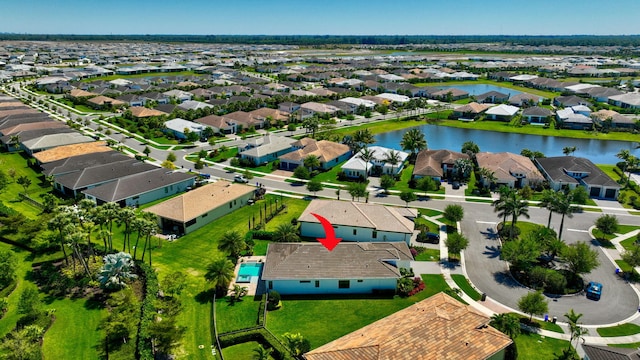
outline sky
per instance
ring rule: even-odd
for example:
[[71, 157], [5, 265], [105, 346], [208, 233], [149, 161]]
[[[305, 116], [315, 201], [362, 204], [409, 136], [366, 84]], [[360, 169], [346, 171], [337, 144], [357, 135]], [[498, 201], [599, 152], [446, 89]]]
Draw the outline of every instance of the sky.
[[579, 34], [598, 35], [640, 35], [640, 0], [397, 0], [132, 0], [24, 0], [18, 1], [2, 0], [0, 8], [0, 32], [40, 34], [201, 34], [248, 35], [575, 35]]

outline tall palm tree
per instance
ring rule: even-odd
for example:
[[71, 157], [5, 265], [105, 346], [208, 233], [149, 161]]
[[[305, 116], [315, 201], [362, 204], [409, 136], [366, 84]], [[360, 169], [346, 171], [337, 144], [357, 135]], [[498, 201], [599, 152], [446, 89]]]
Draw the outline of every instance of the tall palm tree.
[[271, 358], [271, 356], [273, 349], [271, 348], [266, 349], [262, 346], [260, 345], [259, 347], [254, 349], [253, 351], [253, 355], [252, 359], [255, 360], [267, 360]]
[[236, 231], [229, 231], [224, 234], [221, 238], [218, 247], [218, 249], [224, 252], [229, 253], [231, 257], [236, 258], [240, 256], [241, 252], [247, 248], [247, 245], [240, 233]]
[[401, 160], [401, 157], [398, 151], [392, 150], [391, 150], [385, 154], [384, 158], [384, 162], [390, 164], [392, 167], [391, 171], [391, 175], [394, 175], [394, 169], [395, 165], [399, 164]]
[[414, 162], [416, 153], [423, 149], [427, 149], [427, 142], [424, 137], [424, 133], [420, 129], [416, 128], [412, 128], [404, 134], [400, 145], [404, 151], [405, 150], [410, 151], [411, 154], [410, 157]]
[[558, 196], [557, 192], [553, 190], [549, 189], [545, 189], [542, 193], [542, 197], [540, 201], [539, 205], [549, 210], [549, 214], [547, 228], [550, 228], [551, 219], [556, 206], [557, 206]]
[[363, 148], [371, 144], [375, 143], [375, 139], [373, 135], [369, 129], [361, 129], [363, 130], [358, 130], [353, 134], [352, 139], [357, 149], [356, 151], [358, 151]]
[[375, 159], [376, 159], [375, 154], [376, 151], [369, 148], [364, 148], [360, 151], [359, 158], [365, 162], [365, 179], [367, 179], [368, 175], [368, 166], [371, 161]]
[[503, 313], [501, 314], [494, 314], [491, 318], [490, 326], [492, 326], [501, 332], [509, 336], [512, 340], [520, 334], [520, 323], [519, 319], [517, 315], [512, 313]]
[[507, 202], [507, 199], [511, 197], [515, 190], [510, 188], [506, 186], [501, 186], [498, 190], [499, 194], [499, 198], [493, 201], [494, 212], [500, 213], [498, 215], [504, 217], [502, 222], [503, 226], [506, 222], [506, 218], [510, 214], [505, 207], [505, 203]]
[[518, 217], [523, 216], [529, 219], [528, 206], [528, 201], [524, 200], [521, 195], [516, 192], [514, 192], [512, 197], [508, 198], [506, 205], [512, 217], [512, 222], [510, 230], [510, 238], [513, 238], [513, 232], [517, 222]]
[[574, 153], [576, 150], [577, 152], [577, 147], [575, 146], [568, 146], [563, 148], [563, 154], [567, 156]]
[[[630, 176], [630, 169], [629, 162], [631, 155], [630, 151], [626, 149], [621, 149], [616, 155], [617, 158], [621, 159], [624, 163], [624, 167], [623, 172], [627, 170], [629, 170], [629, 174], [628, 179]], [[627, 184], [628, 186], [628, 181]]]
[[113, 249], [112, 235], [113, 233], [113, 224], [118, 218], [120, 208], [117, 203], [112, 202], [108, 202], [101, 205], [98, 209], [98, 218], [102, 220], [101, 223], [105, 225], [109, 233], [108, 234], [107, 242], [109, 250]]
[[321, 164], [320, 163], [320, 159], [315, 155], [311, 154], [304, 158], [303, 162], [304, 166], [308, 168], [310, 172], [314, 170], [315, 168], [319, 168]]
[[57, 237], [65, 260], [65, 264], [69, 265], [68, 264], [68, 256], [66, 252], [66, 246], [65, 235], [69, 228], [73, 229], [74, 216], [73, 211], [70, 207], [66, 206], [59, 206], [55, 211], [54, 215], [48, 223], [48, 229], [58, 232]]
[[575, 313], [574, 309], [570, 309], [569, 312], [564, 314], [568, 321], [570, 328], [571, 335], [569, 344], [569, 348], [571, 348], [573, 339], [579, 340], [582, 336], [588, 333], [588, 330], [580, 326], [578, 322], [583, 315], [583, 314], [579, 313]]
[[133, 230], [132, 224], [136, 217], [136, 213], [131, 207], [126, 207], [119, 210], [117, 221], [118, 225], [124, 225], [123, 236], [124, 234], [123, 245], [123, 251], [128, 250], [126, 251], [130, 252], [130, 240], [131, 234]]
[[208, 264], [206, 268], [205, 279], [212, 284], [215, 289], [217, 294], [225, 295], [229, 286], [234, 277], [234, 264], [228, 259], [220, 257]]
[[555, 212], [562, 215], [561, 220], [560, 227], [558, 233], [558, 239], [562, 239], [562, 234], [565, 216], [569, 218], [573, 218], [573, 213], [580, 211], [582, 209], [578, 206], [576, 206], [571, 203], [571, 196], [564, 193], [560, 191], [557, 194], [557, 200], [556, 205]]

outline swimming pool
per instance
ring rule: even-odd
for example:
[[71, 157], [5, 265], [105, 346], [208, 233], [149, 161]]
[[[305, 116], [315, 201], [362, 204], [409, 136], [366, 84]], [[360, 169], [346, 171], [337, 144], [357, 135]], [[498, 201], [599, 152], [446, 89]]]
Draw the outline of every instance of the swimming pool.
[[254, 278], [258, 278], [262, 269], [263, 263], [241, 263], [236, 280], [237, 283], [247, 283], [251, 282]]

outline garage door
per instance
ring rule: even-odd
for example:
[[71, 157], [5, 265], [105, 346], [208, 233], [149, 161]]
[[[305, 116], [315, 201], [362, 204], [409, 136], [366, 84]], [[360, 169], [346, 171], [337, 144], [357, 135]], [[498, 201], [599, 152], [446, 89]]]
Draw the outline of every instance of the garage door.
[[590, 192], [590, 196], [593, 197], [599, 197], [600, 195], [601, 188], [599, 187], [591, 187]]
[[616, 189], [606, 189], [605, 194], [605, 198], [615, 199]]

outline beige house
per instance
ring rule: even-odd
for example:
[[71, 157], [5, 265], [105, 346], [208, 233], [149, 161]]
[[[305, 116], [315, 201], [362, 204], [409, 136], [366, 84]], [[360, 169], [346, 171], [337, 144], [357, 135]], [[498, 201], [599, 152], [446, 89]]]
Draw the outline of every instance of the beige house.
[[145, 211], [156, 215], [161, 229], [166, 232], [185, 234], [189, 233], [247, 204], [248, 200], [253, 198], [255, 188], [250, 186], [221, 180], [214, 183], [200, 187], [150, 207]]
[[415, 165], [413, 170], [412, 177], [416, 179], [424, 177], [430, 177], [437, 181], [450, 177], [455, 167], [455, 161], [459, 159], [464, 159], [469, 160], [469, 155], [449, 150], [442, 149], [440, 150], [423, 150], [418, 153], [416, 158]]
[[311, 138], [303, 138], [292, 144], [295, 150], [279, 157], [281, 169], [289, 170], [293, 170], [297, 167], [304, 164], [304, 159], [311, 155], [316, 156], [319, 160], [321, 168], [325, 170], [329, 169], [338, 164], [348, 159], [351, 154], [351, 149], [346, 145], [326, 140], [317, 141]]
[[[517, 154], [506, 152], [496, 153], [482, 152], [475, 155], [479, 168], [485, 168], [494, 173], [496, 180], [495, 182], [498, 187], [504, 185], [510, 188], [521, 188], [525, 186], [533, 186], [543, 181], [545, 179], [530, 158]], [[486, 179], [480, 180], [485, 184]]]
[[441, 292], [435, 295], [304, 354], [307, 360], [375, 360], [379, 359], [412, 360], [433, 359], [500, 360], [505, 358], [505, 349], [513, 342], [510, 338], [489, 325], [489, 317]]

